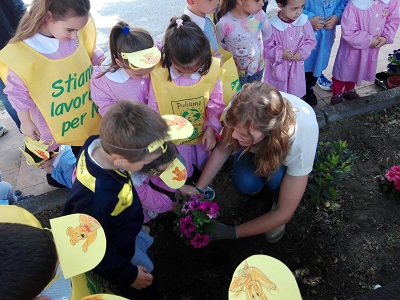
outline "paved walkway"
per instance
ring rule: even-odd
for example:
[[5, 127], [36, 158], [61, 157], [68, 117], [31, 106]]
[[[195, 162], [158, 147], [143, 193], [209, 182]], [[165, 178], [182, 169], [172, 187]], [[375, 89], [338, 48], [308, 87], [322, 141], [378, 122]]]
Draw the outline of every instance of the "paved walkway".
[[[22, 136], [19, 132], [12, 120], [6, 112], [2, 111], [0, 114], [0, 122], [8, 128], [8, 133], [0, 138], [0, 171], [2, 172], [4, 181], [8, 181], [15, 189], [21, 189], [25, 195], [30, 194], [39, 195], [56, 189], [47, 184], [44, 171], [40, 169], [33, 167], [27, 165], [23, 156], [18, 148], [23, 146], [23, 140]], [[400, 43], [400, 30], [397, 34], [395, 44], [384, 46], [380, 52], [377, 72], [386, 70], [388, 54], [399, 47]], [[356, 89], [361, 96], [366, 96], [375, 94], [383, 89], [370, 82], [363, 82], [361, 86]], [[330, 101], [331, 93], [322, 90], [316, 85], [315, 92], [319, 100], [316, 109], [321, 109], [330, 105]], [[327, 69], [324, 73], [327, 78], [331, 78], [332, 74], [332, 68], [334, 61], [334, 57], [338, 48], [339, 38], [337, 38], [334, 45], [329, 65]], [[337, 37], [340, 37], [340, 28], [338, 28]]]

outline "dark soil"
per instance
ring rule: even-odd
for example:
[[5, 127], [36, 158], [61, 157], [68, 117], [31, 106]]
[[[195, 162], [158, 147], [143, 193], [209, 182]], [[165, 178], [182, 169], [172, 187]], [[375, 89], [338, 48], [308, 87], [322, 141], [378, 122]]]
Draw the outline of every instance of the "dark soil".
[[[341, 206], [335, 210], [317, 205], [304, 198], [292, 219], [287, 225], [285, 235], [281, 241], [275, 244], [268, 244], [262, 235], [235, 240], [216, 241], [201, 249], [194, 249], [186, 244], [173, 230], [174, 213], [167, 213], [159, 216], [150, 223], [151, 235], [155, 237], [155, 242], [152, 248], [155, 256], [155, 278], [160, 291], [165, 299], [187, 300], [227, 299], [229, 285], [234, 271], [238, 264], [248, 257], [255, 254], [265, 254], [276, 258], [285, 263], [296, 276], [303, 299], [348, 299], [366, 292], [376, 284], [384, 285], [400, 279], [400, 268], [398, 263], [400, 243], [400, 202], [389, 201], [380, 190], [375, 177], [382, 174], [391, 166], [400, 164], [400, 107], [395, 107], [387, 110], [336, 122], [322, 129], [320, 133], [320, 141], [347, 140], [349, 147], [359, 158], [354, 162], [350, 176], [339, 185], [341, 196], [337, 203]], [[271, 199], [265, 191], [256, 197], [241, 195], [233, 186], [231, 179], [231, 164], [229, 161], [213, 182], [221, 209], [220, 221], [229, 225], [239, 224], [258, 216], [270, 209]], [[40, 217], [44, 222], [50, 212], [45, 212]]]

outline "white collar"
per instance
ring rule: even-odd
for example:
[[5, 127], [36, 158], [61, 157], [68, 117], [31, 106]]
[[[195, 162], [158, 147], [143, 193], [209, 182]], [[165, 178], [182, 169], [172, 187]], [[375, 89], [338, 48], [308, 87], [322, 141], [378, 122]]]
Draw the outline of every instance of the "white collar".
[[189, 9], [187, 5], [184, 10], [184, 14], [188, 15], [194, 23], [196, 23], [204, 32], [205, 24], [205, 19], [208, 18], [212, 21], [212, 19], [207, 15], [204, 17], [199, 16], [195, 14], [191, 11]]
[[105, 60], [102, 62], [101, 67], [101, 71], [106, 73], [105, 74], [106, 77], [110, 80], [117, 83], [123, 83], [127, 81], [130, 77], [127, 73], [123, 68], [120, 68], [114, 72], [106, 72], [108, 70], [111, 64], [111, 58], [108, 52]]
[[33, 36], [22, 41], [32, 48], [40, 53], [45, 54], [52, 54], [56, 52], [59, 48], [60, 42], [58, 39], [45, 36], [39, 33], [38, 33]]
[[[177, 73], [176, 72], [172, 66], [170, 68], [170, 75], [172, 80], [174, 80], [182, 76], [183, 75], [181, 75]], [[196, 80], [200, 78], [202, 76], [198, 73], [192, 73], [190, 77], [191, 79]]]
[[366, 10], [370, 8], [374, 2], [380, 1], [384, 3], [385, 4], [387, 4], [391, 1], [389, 0], [375, 0], [377, 1], [369, 0], [351, 0], [351, 1], [355, 7], [362, 10]]
[[287, 23], [281, 20], [278, 16], [278, 15], [272, 17], [270, 20], [271, 25], [280, 31], [284, 31], [291, 25], [298, 27], [296, 26], [301, 26], [305, 25], [308, 20], [308, 16], [304, 14], [301, 14], [295, 21], [291, 23]]

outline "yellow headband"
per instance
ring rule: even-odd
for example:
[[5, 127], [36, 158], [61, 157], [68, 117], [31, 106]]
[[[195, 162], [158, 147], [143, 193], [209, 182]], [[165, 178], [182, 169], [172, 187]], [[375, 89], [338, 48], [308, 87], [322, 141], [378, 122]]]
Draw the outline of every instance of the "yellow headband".
[[129, 64], [129, 67], [134, 70], [145, 69], [150, 68], [154, 66], [160, 61], [161, 57], [161, 53], [158, 48], [154, 46], [154, 47], [134, 52], [130, 53], [121, 52], [121, 54], [122, 58], [128, 60]]

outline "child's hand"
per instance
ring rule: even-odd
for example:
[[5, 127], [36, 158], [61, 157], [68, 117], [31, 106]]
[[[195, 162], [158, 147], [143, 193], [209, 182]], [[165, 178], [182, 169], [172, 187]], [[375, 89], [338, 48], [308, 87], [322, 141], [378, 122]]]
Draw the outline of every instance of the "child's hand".
[[287, 49], [283, 51], [282, 56], [283, 59], [290, 60], [293, 56], [294, 53], [290, 50]]
[[147, 287], [151, 285], [153, 280], [153, 276], [149, 273], [147, 271], [145, 267], [141, 266], [137, 266], [138, 268], [138, 274], [136, 279], [131, 285], [133, 288], [138, 289], [142, 289]]
[[374, 47], [379, 48], [386, 44], [387, 43], [387, 39], [383, 37], [379, 36], [381, 37], [378, 37], [379, 42], [378, 43], [378, 44]]
[[198, 195], [200, 194], [198, 190], [194, 187], [189, 185], [185, 185], [180, 188], [179, 189], [182, 195], [187, 196], [191, 196]]
[[376, 35], [378, 36], [373, 37], [372, 41], [370, 45], [370, 47], [375, 47], [379, 44], [380, 40], [379, 41], [380, 36]]
[[325, 25], [325, 21], [324, 21], [322, 16], [315, 16], [309, 20], [314, 30], [321, 30]]
[[335, 15], [333, 15], [329, 17], [325, 20], [324, 28], [328, 30], [330, 30], [334, 28], [337, 24], [339, 20], [339, 18]]
[[298, 61], [302, 60], [302, 54], [299, 52], [294, 52], [292, 58], [289, 60], [294, 61]]
[[202, 145], [205, 146], [206, 150], [209, 151], [210, 151], [215, 147], [216, 143], [216, 136], [214, 130], [209, 126], [208, 125], [203, 136], [202, 141]]
[[27, 121], [22, 121], [21, 119], [21, 128], [20, 128], [22, 133], [27, 136], [34, 140], [39, 140], [40, 136], [40, 133], [36, 126], [31, 120]]

